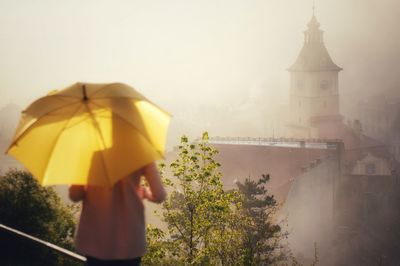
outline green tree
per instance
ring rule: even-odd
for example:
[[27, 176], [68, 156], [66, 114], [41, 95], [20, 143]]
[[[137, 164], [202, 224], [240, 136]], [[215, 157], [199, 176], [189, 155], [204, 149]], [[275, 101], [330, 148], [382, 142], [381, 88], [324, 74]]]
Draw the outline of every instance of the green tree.
[[171, 241], [169, 241], [164, 231], [158, 228], [148, 225], [146, 231], [147, 244], [148, 246], [147, 248], [148, 250], [146, 254], [142, 259], [142, 264], [152, 266], [172, 266], [179, 265], [179, 260], [173, 256], [172, 257], [173, 252], [172, 251], [176, 249]]
[[183, 136], [177, 152], [177, 158], [169, 165], [161, 164], [160, 171], [164, 182], [170, 192], [167, 200], [163, 205], [161, 216], [167, 227], [166, 231], [149, 226], [147, 231], [148, 241], [148, 251], [143, 260], [143, 265], [288, 265], [300, 265], [291, 260], [290, 252], [281, 242], [286, 235], [278, 224], [274, 222], [277, 209], [277, 204], [273, 196], [269, 195], [265, 186], [269, 180], [269, 175], [264, 175], [257, 181], [246, 179], [244, 184], [238, 183], [238, 189], [224, 191], [219, 170], [220, 165], [214, 158], [218, 151], [209, 145], [207, 133], [204, 133], [200, 141], [190, 142], [187, 137]]
[[[74, 216], [76, 208], [62, 204], [56, 192], [50, 187], [42, 187], [30, 173], [23, 171], [11, 170], [0, 177], [0, 223], [16, 229], [41, 239], [68, 249], [73, 249], [72, 240], [75, 228], [75, 221]], [[12, 235], [3, 233], [1, 239], [1, 260], [4, 265], [71, 265], [73, 262], [45, 248], [35, 245], [28, 241], [23, 241]]]
[[243, 262], [246, 265], [270, 265], [274, 263], [281, 262], [287, 259], [288, 251], [282, 243], [282, 240], [286, 235], [279, 224], [275, 222], [275, 215], [278, 207], [276, 201], [273, 196], [269, 194], [266, 185], [270, 179], [269, 175], [263, 175], [257, 181], [246, 178], [243, 184], [237, 181], [238, 188], [242, 195], [244, 216], [249, 220], [243, 224], [243, 253], [244, 251]]
[[[214, 157], [218, 152], [208, 144], [208, 134], [204, 133], [200, 142], [189, 142], [188, 138], [183, 136], [179, 147], [178, 158], [167, 167], [162, 164], [161, 171], [165, 183], [172, 191], [163, 206], [162, 216], [168, 227], [168, 240], [164, 247], [167, 252], [165, 255], [168, 260], [175, 261], [179, 264], [192, 265], [232, 265], [232, 259], [238, 256], [234, 253], [239, 253], [239, 246], [235, 246], [237, 242], [238, 231], [233, 227], [234, 223], [233, 216], [240, 203], [240, 196], [237, 191], [229, 192], [224, 192], [221, 180], [221, 174], [218, 170], [220, 164], [215, 161]], [[166, 170], [170, 174], [174, 178], [166, 178]], [[149, 256], [154, 258], [154, 254], [150, 252]], [[161, 236], [159, 231], [157, 237]]]

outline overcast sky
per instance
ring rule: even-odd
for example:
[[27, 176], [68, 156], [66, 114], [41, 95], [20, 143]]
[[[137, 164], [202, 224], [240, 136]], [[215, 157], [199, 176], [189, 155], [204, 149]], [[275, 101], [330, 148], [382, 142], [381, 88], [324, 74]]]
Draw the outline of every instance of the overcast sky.
[[[143, 1], [127, 0], [67, 0], [0, 0], [0, 107], [12, 101], [22, 107], [53, 89], [59, 89], [77, 81], [96, 82], [122, 82], [132, 85], [145, 95], [178, 117], [188, 109], [202, 108], [209, 105], [223, 108], [242, 103], [250, 97], [265, 97], [266, 102], [277, 104], [288, 101], [289, 76], [286, 70], [295, 60], [303, 44], [303, 32], [312, 15], [312, 0], [150, 0]], [[345, 97], [351, 92], [367, 91], [372, 92], [394, 87], [400, 88], [400, 31], [398, 27], [400, 20], [400, 0], [315, 0], [315, 13], [325, 33], [325, 43], [334, 62], [344, 69], [340, 75], [341, 96]]]

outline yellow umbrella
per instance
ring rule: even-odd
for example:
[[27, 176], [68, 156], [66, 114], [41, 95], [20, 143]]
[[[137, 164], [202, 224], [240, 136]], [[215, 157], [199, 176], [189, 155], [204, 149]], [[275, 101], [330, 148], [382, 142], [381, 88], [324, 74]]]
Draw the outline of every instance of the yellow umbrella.
[[20, 122], [11, 145], [6, 152], [21, 162], [38, 180], [43, 185], [68, 184], [86, 184], [106, 186], [111, 186], [120, 179], [143, 166], [153, 161], [163, 157], [168, 126], [170, 119], [170, 115], [152, 103], [132, 88], [124, 84], [119, 83], [105, 84], [95, 84], [77, 83], [58, 92], [54, 92], [32, 103], [22, 114]]

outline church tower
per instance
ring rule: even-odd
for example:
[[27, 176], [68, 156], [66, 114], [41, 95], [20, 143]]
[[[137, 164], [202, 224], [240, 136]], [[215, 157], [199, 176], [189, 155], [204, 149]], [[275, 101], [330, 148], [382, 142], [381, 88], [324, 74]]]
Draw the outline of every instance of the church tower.
[[322, 137], [319, 129], [326, 127], [327, 124], [341, 123], [342, 119], [339, 109], [338, 74], [342, 69], [333, 62], [324, 44], [323, 37], [323, 33], [313, 11], [313, 16], [307, 25], [308, 29], [304, 33], [304, 45], [294, 64], [288, 68], [290, 75], [290, 112], [289, 127], [293, 137], [302, 138], [309, 138]]

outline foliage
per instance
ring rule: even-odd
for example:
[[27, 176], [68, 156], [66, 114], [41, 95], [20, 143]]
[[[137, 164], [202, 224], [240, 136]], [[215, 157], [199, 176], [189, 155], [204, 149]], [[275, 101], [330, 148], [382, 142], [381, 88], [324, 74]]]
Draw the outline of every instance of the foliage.
[[[76, 211], [75, 207], [63, 205], [55, 191], [51, 188], [47, 188], [40, 186], [30, 173], [22, 171], [12, 170], [0, 177], [0, 223], [41, 239], [72, 250], [72, 239], [75, 228], [75, 222], [74, 215]], [[71, 265], [72, 262], [66, 260], [62, 257], [49, 251], [48, 249], [39, 247], [27, 241], [23, 241], [9, 234], [2, 235], [1, 248], [1, 257], [3, 262], [7, 265], [7, 261], [13, 265]]]
[[280, 247], [279, 242], [284, 235], [279, 226], [273, 223], [272, 215], [276, 212], [276, 203], [272, 196], [268, 195], [264, 186], [269, 177], [264, 176], [257, 183], [247, 180], [243, 185], [238, 183], [239, 189], [225, 191], [221, 180], [220, 165], [214, 158], [218, 151], [208, 144], [208, 136], [206, 132], [198, 142], [189, 142], [188, 138], [183, 135], [178, 151], [177, 159], [168, 166], [162, 164], [160, 170], [165, 184], [170, 192], [167, 200], [163, 205], [162, 217], [167, 227], [166, 231], [152, 227], [148, 227], [148, 241], [149, 251], [143, 259], [143, 265], [263, 265], [279, 261], [282, 254], [278, 252]]
[[319, 261], [319, 257], [317, 243], [314, 243], [314, 259], [311, 265], [311, 266], [315, 266], [317, 265]]
[[269, 195], [265, 186], [270, 179], [269, 175], [263, 175], [260, 179], [256, 181], [246, 178], [244, 183], [236, 182], [239, 190], [243, 196], [243, 208], [244, 216], [249, 218], [249, 222], [245, 223], [243, 229], [244, 233], [243, 246], [244, 255], [243, 260], [243, 264], [248, 265], [269, 265], [286, 259], [287, 251], [280, 241], [288, 234], [283, 232], [279, 224], [274, 222], [274, 215], [277, 210], [277, 203], [273, 196]]
[[[312, 261], [304, 262], [305, 258], [296, 258], [289, 250], [288, 256], [287, 263], [283, 263], [282, 266], [289, 266], [287, 265], [294, 266], [301, 266], [306, 265], [313, 266], [317, 266], [320, 258], [319, 257], [319, 253], [316, 241], [314, 244], [314, 257]], [[299, 259], [303, 260], [302, 261], [302, 263], [299, 262]]]
[[178, 260], [174, 259], [170, 254], [174, 248], [168, 240], [167, 240], [165, 232], [158, 228], [148, 225], [146, 231], [146, 236], [147, 240], [148, 250], [146, 254], [142, 259], [142, 265], [161, 266], [178, 265]]
[[[189, 142], [188, 138], [183, 135], [178, 151], [178, 158], [167, 168], [165, 164], [160, 167], [164, 182], [172, 191], [163, 206], [162, 218], [166, 223], [168, 231], [162, 236], [166, 237], [161, 250], [166, 251], [165, 255], [168, 261], [181, 265], [234, 265], [232, 259], [237, 257], [239, 249], [236, 239], [240, 237], [240, 231], [236, 230], [234, 217], [241, 203], [239, 192], [228, 192], [224, 191], [221, 180], [221, 173], [217, 170], [221, 165], [214, 160], [217, 150], [208, 145], [208, 134], [204, 133], [201, 140], [197, 142]], [[145, 262], [147, 257], [154, 259], [157, 255], [149, 252], [144, 259]], [[166, 170], [173, 177], [167, 178]], [[157, 243], [163, 243], [160, 238]], [[160, 233], [155, 237], [161, 237]], [[153, 248], [150, 243], [149, 249]]]
[[219, 264], [226, 265], [234, 251], [232, 244], [229, 240], [236, 232], [228, 223], [232, 221], [233, 209], [232, 202], [239, 202], [237, 193], [228, 193], [223, 190], [219, 169], [220, 165], [213, 157], [217, 154], [217, 150], [208, 145], [208, 134], [204, 133], [199, 143], [190, 143], [186, 137], [182, 137], [178, 158], [170, 166], [173, 176], [178, 180], [178, 184], [174, 184], [170, 179], [168, 183], [173, 190], [168, 200], [164, 205], [164, 219], [168, 225], [171, 240], [177, 248], [174, 252], [177, 258], [182, 258], [182, 263], [189, 264]]

